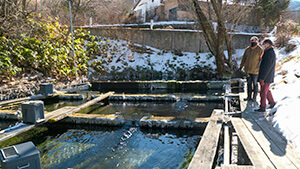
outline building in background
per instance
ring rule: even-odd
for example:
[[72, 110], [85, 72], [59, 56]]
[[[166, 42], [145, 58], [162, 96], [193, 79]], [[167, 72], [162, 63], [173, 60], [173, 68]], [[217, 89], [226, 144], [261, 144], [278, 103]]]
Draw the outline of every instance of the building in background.
[[134, 9], [136, 15], [137, 21], [137, 22], [141, 23], [149, 21], [152, 19], [155, 21], [190, 21], [194, 20], [193, 16], [190, 12], [187, 3], [186, 5], [187, 0], [139, 0], [135, 6]]
[[157, 16], [156, 14], [156, 10], [160, 5], [161, 7], [161, 0], [139, 0], [135, 6], [134, 9], [134, 11], [136, 15], [137, 22], [142, 23], [143, 23], [150, 20], [155, 18]]

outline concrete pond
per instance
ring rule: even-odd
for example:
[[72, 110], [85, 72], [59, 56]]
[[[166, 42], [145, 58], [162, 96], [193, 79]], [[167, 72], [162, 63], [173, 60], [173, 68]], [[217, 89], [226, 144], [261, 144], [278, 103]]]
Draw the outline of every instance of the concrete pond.
[[[214, 90], [210, 90], [206, 87], [200, 92], [168, 92], [165, 94], [129, 94], [122, 92], [111, 95], [106, 99], [83, 108], [73, 114], [69, 114], [61, 120], [56, 121], [51, 119], [46, 123], [38, 125], [32, 129], [11, 138], [0, 143], [0, 148], [32, 140], [40, 152], [42, 167], [51, 169], [58, 168], [188, 168], [211, 115], [214, 109], [224, 109], [224, 100], [225, 90], [223, 85], [219, 82], [211, 85]], [[83, 104], [87, 103], [88, 99], [98, 98], [102, 91], [79, 91], [76, 93], [68, 94], [62, 93], [43, 99], [45, 108], [45, 114], [46, 118], [56, 112], [63, 111], [66, 109], [74, 109]], [[21, 122], [21, 102], [18, 103], [1, 106], [0, 115], [0, 128], [3, 129], [13, 126]], [[191, 86], [200, 86], [194, 84]], [[224, 84], [228, 84], [227, 80]]]

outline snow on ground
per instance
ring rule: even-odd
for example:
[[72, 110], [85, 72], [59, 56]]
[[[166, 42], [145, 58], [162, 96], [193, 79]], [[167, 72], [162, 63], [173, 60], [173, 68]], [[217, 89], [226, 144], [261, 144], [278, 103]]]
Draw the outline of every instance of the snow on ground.
[[[100, 43], [104, 46], [107, 46], [105, 53], [96, 57], [96, 61], [97, 60], [101, 60], [105, 72], [112, 73], [119, 72], [121, 73], [129, 69], [134, 70], [136, 74], [140, 71], [145, 73], [150, 72], [163, 72], [163, 79], [170, 79], [167, 77], [175, 77], [176, 73], [181, 70], [186, 71], [191, 71], [193, 68], [198, 67], [213, 71], [216, 67], [214, 63], [215, 61], [214, 57], [209, 53], [198, 53], [175, 51], [163, 49], [158, 49], [147, 46], [136, 44], [121, 40], [105, 39], [99, 39]], [[90, 74], [95, 72], [91, 67], [89, 70]], [[91, 60], [89, 64], [92, 64], [95, 60]], [[165, 78], [164, 74], [168, 74]], [[103, 78], [104, 76], [99, 77]]]
[[[272, 109], [270, 113], [276, 112], [274, 116], [270, 116], [269, 119], [272, 123], [276, 130], [283, 134], [292, 144], [300, 150], [300, 132], [299, 128], [300, 112], [300, 66], [300, 43], [298, 43], [297, 49], [290, 53], [286, 54], [283, 49], [276, 51], [277, 55], [277, 63], [281, 64], [281, 68], [277, 69], [274, 82], [272, 85], [272, 91], [274, 99], [277, 103], [274, 109]], [[299, 42], [299, 38], [295, 38], [297, 39], [293, 39], [293, 42]]]
[[[149, 22], [144, 22], [146, 23], [138, 24], [107, 24], [97, 25], [81, 26], [82, 28], [89, 27], [126, 27], [143, 26], [149, 26], [152, 24]], [[180, 21], [156, 21], [152, 23], [154, 24], [152, 25], [158, 26], [158, 25], [162, 26], [177, 25], [192, 25], [196, 24], [196, 22]]]
[[[131, 43], [121, 40], [116, 40], [110, 39], [107, 41], [100, 42], [107, 45], [111, 47], [109, 49], [118, 48], [116, 51], [110, 50], [107, 51], [107, 57], [103, 57], [99, 56], [96, 58], [105, 62], [109, 62], [105, 68], [105, 69], [109, 70], [116, 69], [121, 71], [125, 68], [130, 67], [134, 68], [139, 67], [144, 67], [151, 68], [154, 70], [159, 71], [172, 70], [170, 65], [174, 65], [179, 66], [184, 69], [185, 68], [191, 68], [197, 65], [206, 66], [214, 69], [216, 68], [215, 64], [215, 60], [213, 56], [212, 56], [210, 52], [204, 53], [197, 53], [176, 51], [179, 53], [169, 50], [157, 49], [149, 46], [145, 46], [138, 44], [131, 44], [136, 47], [140, 47], [146, 49], [145, 53], [140, 53], [133, 50], [129, 47]], [[243, 55], [244, 49], [236, 49], [233, 58], [239, 61], [241, 60], [241, 56]], [[225, 54], [227, 57], [227, 53], [225, 50]]]

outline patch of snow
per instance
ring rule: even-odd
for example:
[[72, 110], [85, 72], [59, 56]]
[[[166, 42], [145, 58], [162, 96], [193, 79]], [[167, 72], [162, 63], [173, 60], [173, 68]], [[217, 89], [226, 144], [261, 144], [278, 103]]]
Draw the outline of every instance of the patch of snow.
[[276, 130], [283, 134], [290, 143], [300, 150], [300, 132], [299, 127], [300, 113], [299, 109], [300, 101], [300, 80], [299, 76], [300, 68], [300, 50], [299, 46], [300, 38], [298, 37], [291, 40], [290, 43], [296, 43], [297, 45], [296, 49], [292, 52], [287, 54], [281, 50], [285, 49], [276, 49], [277, 59], [277, 63], [282, 66], [275, 74], [275, 79], [271, 89], [275, 100], [277, 103], [275, 107], [276, 111], [275, 115], [269, 118]]
[[[173, 51], [167, 50], [162, 50], [154, 48], [149, 46], [145, 46], [138, 44], [129, 43], [126, 41], [109, 39], [109, 41], [103, 41], [99, 42], [105, 45], [111, 46], [111, 50], [107, 50], [107, 57], [103, 58], [98, 55], [97, 59], [109, 63], [105, 68], [106, 71], [113, 70], [122, 71], [128, 67], [132, 67], [134, 70], [138, 67], [144, 67], [152, 70], [159, 71], [171, 71], [175, 66], [179, 66], [183, 69], [191, 68], [197, 65], [206, 66], [215, 69], [216, 67], [214, 63], [215, 58], [211, 56], [210, 53], [201, 53], [181, 52], [182, 56], [175, 55]], [[130, 49], [129, 45], [133, 45], [137, 47], [142, 47], [152, 53], [139, 53], [135, 52]], [[113, 51], [112, 48], [118, 48], [118, 51]], [[93, 72], [92, 68], [90, 71]], [[126, 63], [126, 66], [123, 64]]]
[[[113, 24], [99, 25], [95, 25], [81, 26], [82, 28], [95, 27], [128, 27], [143, 26], [147, 26], [151, 24], [150, 22], [146, 22], [142, 24]], [[164, 26], [173, 25], [194, 25], [195, 23], [195, 22], [179, 21], [160, 21], [156, 22], [153, 22], [153, 25], [160, 25]]]

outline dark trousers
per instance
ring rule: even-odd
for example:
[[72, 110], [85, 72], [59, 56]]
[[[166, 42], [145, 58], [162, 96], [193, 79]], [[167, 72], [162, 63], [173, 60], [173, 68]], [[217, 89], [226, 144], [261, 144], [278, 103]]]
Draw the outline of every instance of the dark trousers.
[[[248, 91], [247, 89], [248, 97], [246, 98], [250, 99], [254, 99], [255, 101], [257, 96], [258, 90], [258, 81], [257, 83], [258, 74], [248, 74], [247, 77], [247, 87]], [[252, 94], [253, 92], [253, 96], [252, 98]]]
[[261, 88], [260, 93], [261, 101], [260, 108], [264, 108], [265, 110], [266, 106], [266, 101], [267, 99], [270, 105], [276, 104], [275, 103], [275, 102], [272, 95], [271, 91], [269, 90], [270, 84], [271, 83], [264, 83], [264, 81], [262, 80], [260, 80], [260, 84]]

